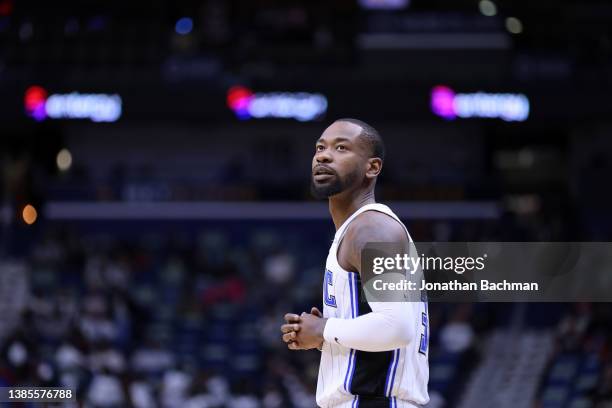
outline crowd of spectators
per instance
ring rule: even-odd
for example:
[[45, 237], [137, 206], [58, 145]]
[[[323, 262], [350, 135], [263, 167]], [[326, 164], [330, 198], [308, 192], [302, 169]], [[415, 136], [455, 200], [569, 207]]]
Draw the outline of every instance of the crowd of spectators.
[[[299, 312], [321, 304], [321, 272], [328, 241], [320, 236], [333, 233], [326, 223], [272, 228], [260, 225], [229, 227], [208, 227], [191, 236], [179, 233], [137, 233], [126, 237], [100, 232], [86, 232], [70, 227], [49, 227], [31, 247], [25, 260], [5, 259], [0, 267], [2, 315], [0, 322], [0, 385], [63, 386], [75, 390], [78, 402], [91, 407], [313, 407], [319, 358], [317, 351], [290, 352], [280, 339], [279, 329], [284, 312]], [[431, 336], [430, 357], [434, 365], [439, 353], [459, 356], [457, 364], [463, 371], [437, 390], [436, 371], [432, 369], [432, 406], [453, 406], [460, 399], [462, 386], [475, 366], [488, 332], [507, 324], [515, 306], [492, 304], [453, 305], [432, 303], [430, 307]], [[587, 305], [563, 316], [561, 312], [547, 324], [554, 326], [558, 316], [559, 347], [579, 349], [593, 324], [593, 314]], [[610, 358], [593, 393], [610, 394]], [[439, 225], [432, 230], [446, 230]]]

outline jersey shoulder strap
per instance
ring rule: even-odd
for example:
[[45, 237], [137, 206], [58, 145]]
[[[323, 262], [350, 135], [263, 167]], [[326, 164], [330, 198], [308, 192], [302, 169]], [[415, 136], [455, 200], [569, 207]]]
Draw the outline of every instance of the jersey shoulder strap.
[[381, 203], [371, 203], [373, 204], [368, 204], [361, 207], [350, 216], [341, 226], [337, 231], [334, 238], [334, 245], [339, 246], [347, 230], [350, 223], [360, 214], [366, 211], [377, 211], [385, 214], [391, 217], [397, 221], [402, 227], [405, 231], [407, 235], [410, 243], [412, 241], [411, 237], [407, 229], [401, 220], [397, 216], [388, 206]]

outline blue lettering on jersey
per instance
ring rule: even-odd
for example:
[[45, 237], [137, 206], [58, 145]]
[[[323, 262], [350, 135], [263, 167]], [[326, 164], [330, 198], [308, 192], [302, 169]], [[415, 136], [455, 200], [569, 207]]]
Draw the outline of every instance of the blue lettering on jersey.
[[428, 317], [427, 302], [424, 302], [425, 310], [426, 311], [422, 313], [422, 324], [424, 329], [424, 333], [421, 336], [418, 353], [425, 354], [427, 353], [428, 345], [428, 337], [429, 333], [428, 324]]
[[333, 275], [332, 271], [328, 270], [327, 269], [325, 273], [324, 286], [324, 303], [329, 306], [332, 307], [336, 308], [337, 306], [335, 296], [329, 294], [329, 287], [333, 286]]

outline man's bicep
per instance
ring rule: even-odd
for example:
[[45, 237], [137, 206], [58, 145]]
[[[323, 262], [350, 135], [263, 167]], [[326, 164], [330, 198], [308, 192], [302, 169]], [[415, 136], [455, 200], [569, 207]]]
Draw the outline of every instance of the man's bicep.
[[[408, 253], [409, 247], [409, 240], [402, 226], [394, 220], [390, 218], [381, 224], [381, 222], [375, 223], [371, 221], [357, 226], [353, 232], [353, 236], [351, 240], [349, 259], [351, 263], [361, 275], [362, 269], [362, 255], [364, 250], [369, 249], [373, 256], [386, 258], [389, 257], [394, 257], [400, 252], [404, 252]], [[385, 243], [393, 245], [371, 245], [377, 243]]]

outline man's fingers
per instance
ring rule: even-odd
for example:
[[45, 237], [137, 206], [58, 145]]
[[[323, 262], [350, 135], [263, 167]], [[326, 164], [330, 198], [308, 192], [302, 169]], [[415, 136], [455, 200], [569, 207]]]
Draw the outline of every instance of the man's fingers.
[[292, 350], [298, 350], [302, 349], [298, 344], [297, 342], [292, 342], [288, 343], [288, 348]]
[[284, 318], [287, 323], [299, 323], [300, 321], [300, 316], [296, 315], [298, 314], [290, 313], [286, 313], [288, 314], [285, 314]]
[[320, 312], [318, 308], [314, 307], [312, 307], [311, 310], [311, 314], [312, 314], [319, 317], [323, 317], [321, 312]]
[[289, 333], [283, 334], [282, 338], [284, 342], [288, 343], [296, 339], [296, 334], [295, 332], [291, 332]]
[[295, 332], [299, 331], [300, 327], [299, 324], [285, 324], [281, 326], [281, 332], [284, 333]]

